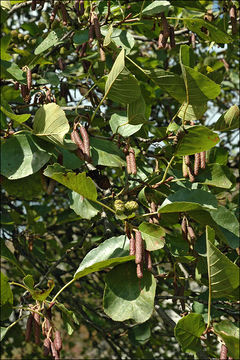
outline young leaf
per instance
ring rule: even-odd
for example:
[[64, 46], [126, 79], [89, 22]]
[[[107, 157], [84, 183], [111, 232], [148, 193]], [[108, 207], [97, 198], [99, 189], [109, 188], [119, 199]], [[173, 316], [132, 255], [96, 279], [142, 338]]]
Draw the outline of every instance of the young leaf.
[[136, 266], [132, 261], [127, 263], [123, 264], [116, 267], [109, 272], [106, 277], [106, 283], [103, 302], [104, 302], [104, 312], [115, 321], [123, 321], [128, 319], [132, 319], [138, 323], [143, 323], [149, 319], [154, 309], [154, 301], [156, 286], [156, 281], [153, 275], [149, 271], [143, 270], [143, 279], [138, 279], [136, 275]]
[[97, 191], [95, 186], [91, 178], [86, 176], [86, 173], [77, 174], [71, 171], [67, 170], [59, 164], [55, 163], [54, 165], [50, 165], [44, 170], [44, 175], [51, 178], [55, 180], [89, 200], [93, 200], [93, 201], [97, 199]]
[[221, 321], [221, 322], [214, 324], [213, 329], [214, 327], [214, 332], [223, 340], [228, 349], [228, 355], [234, 358], [235, 359], [239, 359], [240, 357], [239, 345], [240, 329], [231, 322], [232, 321], [226, 320]]
[[37, 136], [42, 137], [43, 139], [60, 146], [64, 144], [64, 137], [68, 132], [70, 127], [67, 119], [64, 112], [61, 107], [52, 102], [48, 104], [44, 105], [38, 109], [35, 115], [33, 128], [34, 132]]
[[199, 125], [190, 127], [186, 130], [187, 132], [178, 143], [177, 145], [175, 154], [180, 156], [180, 155], [184, 156], [185, 155], [190, 155], [201, 152], [207, 150], [208, 150], [216, 145], [220, 140], [218, 135], [206, 127]]
[[208, 226], [206, 226], [206, 235], [207, 253], [207, 257], [209, 273], [209, 290], [211, 293], [212, 298], [226, 297], [230, 299], [235, 297], [234, 290], [238, 288], [240, 284], [239, 273], [239, 269], [237, 265], [232, 262], [218, 249], [217, 249], [213, 243], [215, 236], [215, 231]]
[[93, 272], [102, 270], [108, 267], [114, 266], [120, 263], [128, 261], [134, 259], [134, 256], [129, 256], [129, 241], [127, 237], [122, 235], [118, 237], [113, 237], [106, 240], [96, 248], [90, 251], [84, 258], [80, 264], [74, 276], [75, 279], [77, 279]]
[[11, 180], [19, 179], [30, 175], [36, 172], [45, 165], [48, 161], [50, 157], [51, 146], [36, 137], [29, 134], [17, 134], [4, 141], [1, 147], [2, 160], [1, 169], [2, 174]]
[[191, 313], [179, 320], [174, 329], [175, 336], [182, 348], [184, 352], [189, 352], [194, 353], [198, 351], [200, 349], [201, 345], [200, 341], [200, 337], [203, 333], [205, 329], [205, 324], [202, 315], [194, 313]]
[[140, 232], [141, 230], [142, 237], [145, 241], [146, 245], [146, 249], [149, 251], [153, 251], [159, 249], [163, 247], [165, 243], [165, 241], [164, 237], [165, 233], [164, 229], [160, 226], [158, 225], [145, 222], [142, 222], [139, 227]]

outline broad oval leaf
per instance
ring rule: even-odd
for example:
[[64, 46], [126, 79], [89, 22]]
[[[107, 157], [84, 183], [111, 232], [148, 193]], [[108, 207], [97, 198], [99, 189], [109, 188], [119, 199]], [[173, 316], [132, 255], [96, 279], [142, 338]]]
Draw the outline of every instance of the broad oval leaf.
[[74, 210], [74, 212], [82, 218], [90, 220], [92, 217], [96, 216], [101, 208], [100, 207], [100, 206], [86, 199], [81, 195], [73, 191], [72, 191], [70, 195], [70, 199], [71, 203], [70, 208]]
[[160, 213], [184, 212], [196, 210], [205, 210], [203, 209], [210, 210], [217, 209], [217, 201], [214, 195], [210, 193], [203, 190], [197, 189], [190, 190], [188, 189], [182, 189], [172, 194], [166, 199], [164, 201], [160, 207], [159, 210]]
[[132, 135], [138, 131], [139, 130], [140, 130], [143, 124], [133, 125], [132, 125], [128, 122], [128, 118], [126, 116], [122, 116], [115, 113], [115, 114], [112, 115], [110, 120], [109, 122], [111, 129], [113, 133], [117, 133], [123, 136], [124, 137], [128, 137]]
[[223, 320], [218, 323], [214, 324], [213, 328], [215, 333], [223, 340], [228, 349], [228, 355], [234, 358], [235, 359], [239, 359], [240, 357], [239, 345], [240, 331], [239, 327], [235, 326], [234, 323], [228, 320]]
[[141, 95], [140, 97], [136, 99], [136, 101], [130, 103], [127, 108], [128, 122], [133, 125], [143, 124], [146, 120], [145, 116], [146, 106], [143, 96]]
[[74, 276], [75, 279], [77, 279], [93, 272], [102, 270], [109, 267], [134, 259], [134, 256], [129, 256], [129, 239], [124, 235], [117, 237], [113, 237], [106, 240], [102, 243], [96, 248], [90, 251], [84, 258], [80, 264]]
[[152, 15], [159, 14], [164, 11], [168, 10], [169, 6], [171, 5], [169, 1], [163, 1], [155, 0], [145, 8], [143, 9], [142, 14], [150, 16]]
[[149, 271], [143, 270], [143, 279], [138, 279], [136, 275], [136, 266], [134, 262], [129, 262], [124, 264], [123, 264], [116, 267], [109, 272], [106, 277], [106, 284], [104, 292], [104, 298], [103, 300], [105, 313], [115, 321], [123, 321], [128, 319], [132, 319], [138, 323], [143, 323], [149, 319], [154, 309], [154, 300], [156, 288], [156, 281], [153, 275]]
[[54, 103], [50, 103], [45, 105], [38, 109], [35, 115], [33, 128], [35, 135], [41, 137], [45, 140], [49, 141], [57, 145], [64, 146], [64, 138], [70, 129], [69, 124], [64, 112], [60, 107]]
[[182, 348], [184, 352], [196, 352], [200, 349], [201, 345], [200, 341], [200, 337], [203, 333], [205, 329], [205, 324], [203, 318], [201, 314], [191, 313], [179, 320], [174, 329], [175, 336]]
[[130, 328], [128, 332], [128, 335], [129, 339], [133, 345], [143, 345], [151, 338], [151, 334], [150, 321], [148, 321]]
[[117, 57], [109, 74], [108, 75], [107, 80], [105, 86], [105, 96], [108, 95], [109, 92], [112, 86], [119, 75], [123, 70], [125, 66], [125, 53], [124, 49], [122, 49]]
[[35, 55], [38, 55], [45, 51], [49, 49], [50, 47], [55, 46], [60, 43], [58, 35], [55, 31], [51, 31], [48, 35], [37, 47], [34, 52]]
[[2, 160], [1, 169], [1, 173], [9, 179], [12, 180], [23, 178], [35, 173], [47, 163], [51, 155], [50, 151], [52, 147], [40, 139], [33, 135], [27, 134], [17, 134], [4, 141], [1, 147]]
[[163, 247], [165, 243], [165, 241], [164, 237], [165, 233], [164, 229], [160, 226], [158, 225], [145, 222], [142, 222], [139, 227], [140, 232], [141, 230], [142, 237], [145, 241], [146, 245], [146, 250], [151, 251], [157, 250]]
[[210, 290], [213, 298], [226, 297], [230, 299], [235, 298], [234, 291], [236, 289], [240, 286], [239, 267], [227, 258], [220, 250], [216, 248], [213, 242], [215, 238], [215, 231], [208, 226], [206, 226], [207, 257], [208, 264], [209, 286], [209, 292]]
[[5, 177], [3, 177], [2, 182], [2, 186], [8, 193], [10, 195], [16, 198], [21, 199], [28, 200], [32, 200], [41, 196], [42, 196], [43, 190], [42, 184], [40, 178], [41, 174], [38, 172], [23, 178], [14, 180], [10, 180]]
[[207, 104], [195, 105], [187, 105], [186, 101], [181, 107], [181, 109], [178, 114], [178, 117], [182, 119], [184, 118], [187, 121], [192, 121], [200, 119], [207, 110]]
[[5, 109], [3, 106], [0, 106], [0, 110], [8, 117], [13, 120], [19, 123], [22, 123], [28, 120], [31, 116], [31, 114], [24, 114], [18, 115]]
[[119, 149], [115, 143], [108, 140], [95, 138], [91, 137], [90, 140], [91, 150], [91, 154], [94, 166], [95, 165], [100, 165], [114, 167], [121, 167], [125, 165], [125, 160], [123, 159], [124, 155], [122, 151], [122, 150]]
[[81, 173], [77, 174], [71, 171], [69, 171], [56, 162], [54, 165], [49, 165], [44, 171], [44, 175], [53, 179], [57, 181], [72, 190], [83, 196], [87, 199], [93, 201], [97, 199], [97, 191], [95, 186], [91, 178], [86, 176], [86, 173]]
[[239, 127], [239, 108], [237, 105], [233, 105], [223, 114], [220, 117], [217, 121], [214, 126], [214, 130], [221, 131], [228, 131], [236, 129]]
[[217, 164], [211, 164], [207, 165], [205, 170], [200, 172], [196, 179], [199, 183], [208, 185], [212, 186], [226, 189], [230, 189], [232, 185], [232, 181], [230, 179], [231, 175], [229, 172], [229, 168], [226, 166], [220, 165], [216, 163]]
[[1, 279], [0, 306], [1, 321], [8, 319], [12, 311], [13, 300], [13, 296], [12, 291], [8, 282], [8, 278], [1, 272]]
[[175, 154], [178, 155], [190, 155], [204, 151], [208, 150], [216, 145], [220, 140], [218, 135], [217, 134], [206, 127], [199, 125], [195, 126], [194, 126], [187, 128], [187, 132], [179, 141], [177, 145]]

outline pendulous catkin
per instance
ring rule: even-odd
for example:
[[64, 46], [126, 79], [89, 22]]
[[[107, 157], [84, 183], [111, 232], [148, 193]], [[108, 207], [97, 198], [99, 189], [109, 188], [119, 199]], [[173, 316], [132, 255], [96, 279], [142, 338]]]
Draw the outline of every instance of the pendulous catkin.
[[95, 34], [97, 39], [100, 40], [101, 40], [101, 35], [100, 26], [97, 14], [95, 12], [92, 17], [92, 21], [94, 25]]
[[142, 238], [141, 233], [138, 229], [135, 233], [135, 262], [136, 264], [140, 264], [142, 262], [143, 258], [143, 242]]
[[187, 226], [187, 231], [189, 236], [191, 240], [195, 240], [196, 238], [196, 236], [192, 227], [191, 226]]
[[136, 251], [136, 245], [134, 235], [132, 234], [130, 238], [129, 249], [129, 255], [135, 255]]
[[28, 67], [27, 72], [27, 83], [28, 91], [30, 92], [32, 84], [32, 74], [30, 69]]
[[205, 169], [206, 165], [206, 152], [204, 151], [200, 153], [200, 163], [201, 169]]
[[220, 360], [226, 360], [228, 359], [227, 352], [228, 354], [228, 349], [225, 344], [222, 344], [221, 347], [220, 356]]
[[182, 165], [182, 169], [183, 177], [187, 178], [188, 176], [188, 168], [186, 164], [185, 165], [184, 156], [183, 158]]
[[200, 153], [195, 153], [194, 158], [195, 156], [194, 161], [194, 175], [198, 175], [200, 166]]
[[187, 221], [185, 216], [182, 220], [181, 225], [182, 235], [183, 239], [187, 241], [188, 240], [187, 237]]
[[43, 356], [45, 356], [45, 357], [49, 355], [51, 344], [50, 345], [50, 340], [49, 338], [45, 338], [44, 340], [43, 347]]
[[80, 132], [83, 140], [84, 152], [85, 157], [86, 155], [86, 160], [89, 161], [90, 159], [90, 145], [89, 138], [86, 128], [84, 126], [80, 125]]
[[59, 330], [56, 330], [54, 336], [54, 342], [55, 348], [58, 352], [59, 351], [62, 349], [62, 341], [61, 334]]
[[131, 170], [130, 157], [129, 152], [126, 156], [127, 169], [127, 173], [130, 174], [131, 174]]
[[31, 6], [31, 10], [33, 10], [33, 12], [36, 8], [36, 6], [37, 0], [32, 0]]
[[237, 6], [233, 5], [230, 7], [229, 14], [232, 27], [232, 35], [235, 35], [237, 32], [237, 20], [236, 11], [236, 7]]
[[63, 2], [60, 2], [60, 6], [62, 17], [64, 27], [65, 26], [67, 26], [68, 22], [68, 15], [67, 11]]
[[50, 16], [50, 22], [53, 22], [55, 19], [57, 13], [58, 7], [59, 9], [59, 4], [57, 3], [54, 7], [52, 12]]
[[131, 172], [134, 176], [137, 172], [136, 161], [135, 156], [135, 152], [133, 148], [130, 148], [129, 151], [129, 159], [131, 170]]
[[190, 182], [194, 182], [195, 180], [194, 174], [192, 168], [190, 164], [188, 167], [188, 174]]
[[190, 157], [189, 155], [185, 155], [184, 158], [185, 164], [188, 166], [191, 164]]
[[136, 272], [137, 276], [139, 279], [143, 278], [142, 265], [140, 262], [138, 265], [137, 263]]
[[174, 27], [172, 26], [171, 25], [169, 29], [170, 33], [170, 44], [171, 48], [174, 48], [176, 45], [175, 40]]
[[48, 194], [46, 195], [50, 195], [52, 194], [55, 187], [56, 181], [52, 179], [51, 178], [47, 187], [46, 193]]
[[26, 327], [25, 338], [26, 342], [30, 341], [32, 330], [33, 318], [33, 314], [30, 314], [28, 318]]
[[151, 271], [152, 270], [152, 266], [151, 253], [147, 250], [145, 250], [145, 263], [148, 271]]
[[84, 151], [84, 147], [83, 142], [80, 137], [76, 129], [74, 129], [71, 134], [71, 139], [78, 147], [83, 153]]

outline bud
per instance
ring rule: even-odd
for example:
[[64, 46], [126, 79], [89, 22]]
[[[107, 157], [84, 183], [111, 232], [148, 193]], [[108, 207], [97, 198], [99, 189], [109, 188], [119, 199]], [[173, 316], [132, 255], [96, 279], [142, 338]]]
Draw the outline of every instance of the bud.
[[48, 186], [46, 191], [47, 195], [51, 195], [52, 194], [55, 187], [56, 181], [52, 179], [50, 179]]
[[135, 201], [129, 201], [125, 203], [125, 209], [130, 213], [131, 213], [137, 210], [139, 206], [137, 202]]
[[188, 174], [190, 182], [194, 182], [195, 180], [195, 179], [191, 166], [188, 166]]
[[127, 169], [127, 173], [130, 174], [131, 174], [131, 170], [130, 157], [128, 153], [126, 156]]
[[124, 213], [125, 209], [124, 202], [121, 200], [115, 200], [114, 203], [114, 208], [117, 214], [121, 214]]

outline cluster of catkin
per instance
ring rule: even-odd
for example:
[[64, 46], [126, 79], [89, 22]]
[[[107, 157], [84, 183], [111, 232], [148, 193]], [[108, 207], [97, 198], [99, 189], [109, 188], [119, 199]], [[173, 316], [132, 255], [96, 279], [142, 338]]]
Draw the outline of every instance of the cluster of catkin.
[[199, 172], [199, 169], [205, 169], [206, 165], [206, 151], [202, 151], [204, 152], [196, 153], [194, 155], [194, 167], [192, 167], [192, 164], [190, 156], [188, 155], [183, 156], [182, 169], [183, 175], [185, 178], [189, 177], [189, 180], [192, 182], [196, 181], [195, 180], [195, 176], [197, 176]]
[[141, 234], [142, 233], [138, 230], [134, 230], [136, 231], [131, 231], [129, 239], [130, 242], [129, 247], [129, 254], [131, 255], [135, 255], [136, 271], [137, 277], [141, 279], [143, 276], [143, 265], [144, 267], [144, 264], [148, 271], [151, 271], [152, 267], [151, 255], [149, 251], [144, 248], [144, 243]]
[[62, 340], [60, 331], [55, 329], [53, 325], [51, 320], [52, 316], [50, 306], [47, 310], [41, 326], [41, 318], [40, 314], [41, 310], [39, 305], [34, 306], [30, 305], [32, 311], [29, 316], [27, 322], [25, 335], [25, 339], [28, 343], [31, 339], [32, 333], [34, 337], [34, 341], [36, 345], [40, 345], [41, 341], [41, 332], [44, 338], [43, 347], [43, 355], [45, 356], [52, 355], [53, 359], [57, 360], [60, 359], [60, 351], [62, 348]]
[[135, 156], [135, 152], [133, 148], [131, 147], [125, 147], [123, 151], [124, 151], [126, 157], [127, 169], [127, 173], [130, 174], [136, 175], [137, 171], [136, 160]]
[[186, 217], [185, 216], [182, 218], [181, 227], [182, 235], [183, 239], [187, 241], [189, 244], [191, 250], [193, 250], [193, 245], [196, 239], [196, 236], [194, 231], [192, 227], [189, 223]]
[[60, 10], [59, 13], [61, 16], [61, 18], [63, 26], [67, 26], [69, 23], [69, 16], [64, 3], [63, 1], [55, 1], [53, 10], [50, 16], [50, 22], [53, 22], [55, 19], [56, 15], [58, 11], [59, 10]]
[[[86, 128], [82, 125], [78, 123], [75, 123], [74, 126], [73, 130], [71, 134], [71, 138], [72, 140], [78, 147], [76, 151], [76, 155], [82, 160], [84, 160], [90, 163], [91, 163], [90, 150], [90, 146], [89, 137]], [[80, 136], [77, 129], [79, 125], [81, 137]], [[82, 136], [82, 140], [81, 138]]]
[[[158, 47], [159, 49], [168, 47], [173, 48], [176, 46], [175, 42], [174, 27], [168, 24], [168, 22], [163, 12], [162, 14], [161, 12], [160, 17], [161, 15], [162, 29], [159, 35], [158, 42]], [[168, 44], [167, 43], [169, 37], [170, 39], [170, 45]]]

